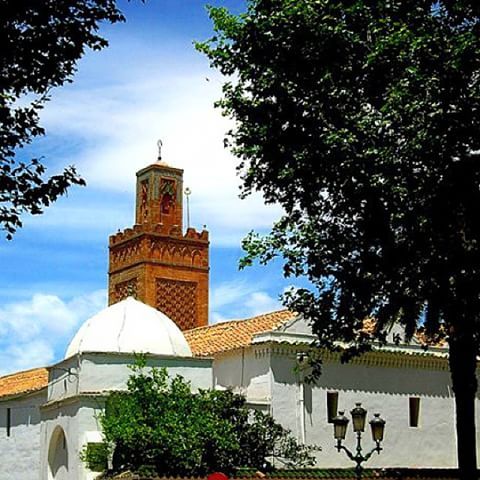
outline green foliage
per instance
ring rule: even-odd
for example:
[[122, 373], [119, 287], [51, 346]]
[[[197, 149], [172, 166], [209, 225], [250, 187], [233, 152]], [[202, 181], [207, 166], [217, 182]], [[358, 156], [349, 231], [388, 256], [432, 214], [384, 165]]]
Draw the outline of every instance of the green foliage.
[[82, 450], [80, 456], [81, 460], [85, 463], [88, 469], [95, 472], [101, 472], [105, 471], [108, 467], [108, 462], [109, 450], [106, 444], [102, 442], [98, 442], [96, 443], [88, 443]]
[[72, 80], [77, 62], [88, 48], [99, 50], [107, 46], [107, 41], [98, 34], [99, 24], [105, 21], [113, 23], [125, 20], [114, 0], [1, 0], [0, 5], [0, 43], [1, 47], [0, 60], [0, 229], [5, 231], [7, 239], [11, 239], [17, 228], [22, 226], [21, 217], [22, 213], [41, 214], [42, 209], [64, 194], [71, 185], [85, 185], [84, 180], [79, 177], [74, 167], [70, 166], [60, 174], [45, 178], [45, 168], [38, 157], [24, 162], [16, 160], [20, 149], [30, 143], [36, 137], [44, 135], [44, 130], [39, 124], [39, 113], [48, 99], [50, 90]]
[[[407, 341], [421, 327], [430, 343], [448, 335], [452, 376], [459, 415], [470, 412], [457, 423], [470, 426], [459, 437], [459, 456], [467, 452], [473, 470], [475, 437], [472, 404], [477, 386], [475, 372], [480, 336], [480, 63], [480, 3], [476, 1], [413, 0], [249, 0], [247, 12], [238, 18], [219, 8], [209, 9], [217, 35], [197, 47], [209, 57], [213, 66], [233, 79], [224, 85], [220, 108], [237, 122], [227, 139], [239, 159], [244, 196], [258, 189], [267, 202], [281, 204], [285, 213], [266, 237], [251, 233], [242, 243], [246, 253], [241, 266], [282, 256], [285, 276], [306, 276], [312, 288], [295, 290], [285, 297], [285, 306], [310, 318], [320, 347], [335, 349], [339, 340], [351, 345], [344, 358], [369, 349], [373, 340], [385, 341], [385, 334], [393, 321], [405, 325]], [[378, 325], [372, 334], [363, 331], [363, 319], [374, 316]]]
[[257, 259], [264, 263], [281, 254], [285, 260], [285, 275], [305, 275], [313, 285], [311, 293], [301, 290], [288, 297], [288, 306], [315, 319], [323, 343], [328, 346], [341, 339], [360, 347], [371, 338], [361, 334], [362, 319], [375, 314], [379, 335], [393, 318], [405, 324], [410, 336], [422, 312], [426, 312], [426, 331], [436, 333], [440, 322], [476, 323], [480, 306], [478, 280], [480, 218], [475, 211], [480, 199], [479, 181], [480, 117], [480, 54], [479, 21], [469, 16], [470, 8], [430, 1], [370, 1], [260, 0], [249, 2], [249, 13], [237, 19], [222, 9], [210, 9], [218, 36], [199, 47], [224, 74], [236, 74], [236, 80], [226, 84], [220, 106], [238, 122], [229, 139], [241, 159], [240, 170], [244, 184], [244, 194], [261, 189], [267, 202], [279, 202], [286, 212], [267, 238], [251, 233], [243, 243], [247, 253], [244, 266]]
[[229, 391], [202, 390], [193, 394], [189, 383], [179, 376], [169, 378], [166, 370], [153, 368], [146, 371], [143, 364], [132, 367], [133, 373], [128, 382], [128, 391], [112, 393], [107, 400], [105, 411], [100, 417], [105, 439], [113, 457], [114, 472], [130, 470], [135, 472], [170, 476], [200, 476], [216, 471], [231, 473], [239, 467], [252, 467], [264, 470], [270, 468], [270, 461], [273, 456], [289, 465], [310, 466], [315, 462], [312, 456], [313, 448], [300, 445], [279, 425], [270, 416], [257, 412], [250, 412], [246, 407], [244, 398]]

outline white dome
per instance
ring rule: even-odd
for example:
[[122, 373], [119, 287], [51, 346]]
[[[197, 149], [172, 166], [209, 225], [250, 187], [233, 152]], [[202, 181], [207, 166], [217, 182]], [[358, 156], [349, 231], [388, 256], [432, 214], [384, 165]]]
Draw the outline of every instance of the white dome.
[[146, 353], [179, 356], [192, 356], [190, 348], [182, 332], [171, 319], [159, 311], [131, 297], [127, 298], [99, 312], [84, 323], [77, 332], [67, 349], [65, 359], [80, 352], [99, 352]]

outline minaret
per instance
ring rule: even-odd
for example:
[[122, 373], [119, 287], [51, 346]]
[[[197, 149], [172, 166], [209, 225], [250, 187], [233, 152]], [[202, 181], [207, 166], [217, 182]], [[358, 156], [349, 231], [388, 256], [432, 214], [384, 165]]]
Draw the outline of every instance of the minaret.
[[137, 172], [136, 199], [136, 224], [131, 228], [111, 236], [109, 243], [109, 304], [113, 304], [132, 294], [139, 300], [160, 310], [173, 320], [183, 331], [208, 324], [209, 243], [207, 231], [198, 232], [190, 227], [183, 233], [183, 170], [172, 167], [163, 162], [159, 153], [158, 161]]

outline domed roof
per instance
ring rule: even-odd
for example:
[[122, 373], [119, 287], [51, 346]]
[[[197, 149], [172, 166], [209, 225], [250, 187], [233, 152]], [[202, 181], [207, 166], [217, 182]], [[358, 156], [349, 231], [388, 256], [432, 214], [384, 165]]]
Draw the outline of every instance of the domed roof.
[[190, 348], [182, 332], [171, 319], [161, 312], [129, 296], [128, 298], [108, 307], [92, 317], [82, 325], [67, 348], [65, 359], [80, 352], [99, 352], [146, 353], [179, 356], [192, 356]]

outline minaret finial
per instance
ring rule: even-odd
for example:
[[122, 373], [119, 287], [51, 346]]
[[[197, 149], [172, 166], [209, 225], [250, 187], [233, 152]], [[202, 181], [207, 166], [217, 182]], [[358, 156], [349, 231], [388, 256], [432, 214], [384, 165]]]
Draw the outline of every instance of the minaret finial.
[[161, 161], [162, 157], [161, 153], [162, 149], [163, 143], [161, 139], [160, 138], [157, 142], [158, 150], [158, 161]]

